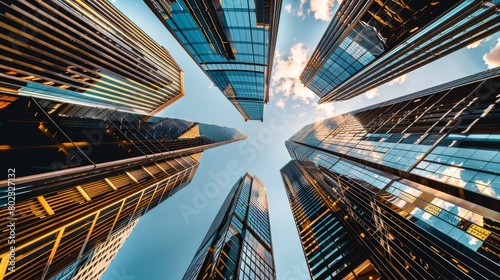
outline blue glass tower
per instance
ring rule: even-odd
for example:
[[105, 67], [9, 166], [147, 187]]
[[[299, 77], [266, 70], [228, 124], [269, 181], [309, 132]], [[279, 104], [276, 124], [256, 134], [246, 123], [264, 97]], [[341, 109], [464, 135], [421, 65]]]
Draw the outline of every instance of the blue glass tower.
[[276, 279], [273, 256], [266, 189], [261, 180], [247, 173], [234, 185], [223, 204], [183, 278], [185, 280], [218, 279], [234, 279], [251, 280], [255, 279], [268, 280]]
[[308, 125], [289, 139], [286, 144], [292, 158], [317, 169], [325, 179], [322, 187], [351, 226], [347, 227], [357, 239], [379, 272], [390, 279], [496, 279], [500, 277], [500, 138], [498, 97], [500, 93], [500, 68], [496, 68], [392, 100]]
[[355, 233], [350, 230], [352, 225], [346, 222], [345, 215], [337, 204], [335, 197], [330, 195], [331, 190], [328, 186], [327, 180], [317, 168], [310, 162], [291, 161], [280, 170], [287, 195], [301, 241], [311, 278], [316, 280], [339, 279], [379, 279], [380, 275], [369, 260], [368, 255], [357, 242]]
[[500, 17], [496, 11], [500, 8], [500, 2], [496, 0], [482, 1], [436, 1], [414, 0], [404, 1], [382, 0], [364, 0], [355, 2], [343, 1], [307, 64], [301, 75], [301, 81], [321, 98], [319, 102], [347, 100], [440, 58], [481, 39], [500, 31]]
[[258, 0], [235, 1], [237, 0], [222, 1], [212, 0], [208, 1], [190, 0], [169, 1], [145, 0], [145, 2], [200, 67], [243, 116], [247, 120], [263, 120], [263, 112], [264, 104], [268, 102], [269, 88], [275, 46], [282, 1]]

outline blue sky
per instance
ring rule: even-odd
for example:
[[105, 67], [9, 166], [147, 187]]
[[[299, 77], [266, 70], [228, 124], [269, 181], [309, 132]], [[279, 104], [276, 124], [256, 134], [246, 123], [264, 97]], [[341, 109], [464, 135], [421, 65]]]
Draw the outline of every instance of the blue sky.
[[264, 122], [256, 121], [245, 122], [239, 113], [210, 81], [142, 1], [136, 0], [117, 0], [112, 2], [129, 18], [172, 54], [185, 73], [185, 96], [159, 115], [238, 128], [248, 135], [248, 139], [206, 151], [202, 157], [199, 168], [192, 183], [143, 217], [104, 275], [103, 280], [134, 279], [181, 279], [221, 205], [232, 185], [246, 172], [261, 178], [267, 188], [269, 203], [274, 254], [278, 280], [309, 279], [303, 253], [278, 169], [291, 160], [284, 146], [284, 141], [305, 125], [312, 122], [390, 99], [500, 65], [500, 42], [497, 34], [360, 96], [348, 101], [317, 105], [318, 97], [301, 85], [298, 78], [309, 56], [317, 45], [338, 5], [338, 0], [284, 0], [274, 66], [270, 101], [265, 108]]

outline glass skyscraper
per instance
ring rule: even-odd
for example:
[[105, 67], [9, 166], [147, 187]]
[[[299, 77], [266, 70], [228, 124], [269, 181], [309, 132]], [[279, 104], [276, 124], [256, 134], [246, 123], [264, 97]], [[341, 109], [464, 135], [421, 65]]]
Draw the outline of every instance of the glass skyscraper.
[[335, 279], [380, 279], [380, 275], [371, 263], [363, 249], [356, 243], [355, 236], [346, 227], [350, 226], [345, 220], [340, 208], [333, 197], [328, 194], [329, 189], [320, 171], [310, 162], [291, 161], [280, 170], [285, 188], [301, 241], [305, 257], [308, 264], [311, 278], [316, 280]]
[[[14, 171], [15, 180], [0, 180], [1, 227], [15, 224], [15, 246], [7, 242], [12, 233], [7, 230], [1, 232], [1, 240], [7, 240], [0, 245], [0, 279], [67, 279], [89, 264], [100, 264], [101, 260], [93, 258], [94, 253], [102, 254], [106, 243], [112, 239], [117, 241], [136, 220], [188, 184], [192, 179], [199, 164], [199, 158], [204, 150], [240, 140], [247, 136], [234, 129], [173, 119], [144, 116], [101, 108], [14, 95], [0, 95], [0, 125], [2, 132], [0, 139], [1, 168]], [[15, 193], [15, 208], [12, 209], [11, 197]], [[9, 261], [15, 252], [15, 268]], [[97, 273], [92, 268], [88, 273]]]
[[390, 279], [498, 279], [500, 269], [500, 141], [498, 97], [500, 93], [500, 69], [496, 68], [389, 101], [311, 124], [306, 126], [287, 141], [286, 145], [293, 159], [314, 165], [326, 179], [327, 191], [334, 202], [345, 214], [344, 219], [349, 222], [353, 236], [364, 241], [363, 250], [380, 273]]
[[364, 0], [360, 1], [343, 1], [340, 5], [325, 33], [314, 51], [301, 75], [301, 81], [310, 89], [321, 97], [319, 103], [334, 101], [347, 100], [440, 58], [481, 39], [500, 31], [500, 17], [496, 11], [500, 8], [500, 2], [496, 0], [482, 1], [461, 0], [457, 1], [429, 1], [417, 0], [403, 1], [381, 0], [377, 1]]
[[0, 92], [103, 107], [144, 114], [154, 115], [184, 95], [183, 82], [183, 72], [166, 49], [159, 45], [119, 11], [108, 1], [57, 1], [9, 1], [0, 1], [0, 27], [2, 36], [0, 40]]
[[64, 280], [68, 279], [75, 280], [91, 280], [100, 279], [108, 268], [120, 249], [141, 218], [139, 217], [128, 223], [128, 225], [117, 231], [108, 237], [105, 242], [103, 242], [96, 246], [92, 253], [86, 258], [85, 262], [80, 263], [76, 263], [68, 267], [56, 276], [51, 278], [51, 280]]
[[144, 0], [149, 7], [200, 67], [246, 120], [263, 120], [263, 114], [264, 104], [268, 102], [270, 81], [282, 1], [258, 0], [251, 0], [238, 1], [234, 0], [220, 1], [211, 0], [207, 1], [189, 0], [170, 1], [158, 0]]
[[266, 190], [260, 179], [247, 173], [234, 185], [223, 204], [183, 278], [184, 280], [207, 279], [272, 280], [276, 279], [269, 219], [269, 213]]

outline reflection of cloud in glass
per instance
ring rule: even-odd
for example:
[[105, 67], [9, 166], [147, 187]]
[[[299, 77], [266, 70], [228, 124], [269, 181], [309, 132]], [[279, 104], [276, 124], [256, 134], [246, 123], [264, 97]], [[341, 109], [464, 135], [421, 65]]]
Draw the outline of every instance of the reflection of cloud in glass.
[[[467, 181], [462, 180], [462, 171], [466, 171], [464, 169], [459, 167], [463, 164], [461, 162], [458, 167], [450, 166], [443, 170], [442, 174], [435, 173], [429, 176], [429, 179], [432, 179], [447, 183], [448, 184], [463, 188], [467, 185]], [[489, 178], [486, 182], [480, 179], [473, 182], [475, 187], [476, 187], [477, 191], [483, 194], [495, 197], [500, 197], [500, 195], [497, 195], [494, 189], [490, 185], [491, 181]], [[457, 165], [453, 162], [450, 163]]]
[[436, 197], [437, 198], [435, 198], [430, 202], [433, 204], [442, 208], [442, 206], [445, 202], [445, 201], [441, 199]]
[[398, 199], [393, 203], [397, 206], [402, 209], [407, 203], [406, 201], [401, 199]]
[[459, 207], [458, 208], [458, 216], [462, 217], [467, 220], [480, 226], [482, 226], [484, 225], [483, 216], [480, 215], [472, 212], [466, 209]]
[[441, 207], [446, 210], [449, 211], [456, 205], [453, 204], [445, 201]]
[[314, 125], [314, 137], [320, 141], [324, 140], [333, 130], [337, 128], [339, 124], [342, 124], [345, 120], [347, 118], [342, 115], [337, 115], [339, 116], [332, 117], [332, 118], [317, 122]]
[[426, 221], [431, 220], [429, 219], [433, 216], [427, 212], [424, 212], [424, 214], [422, 214], [421, 218], [424, 220], [428, 220]]
[[473, 182], [477, 185], [476, 186], [480, 192], [486, 195], [500, 197], [500, 196], [496, 194], [495, 190], [490, 186], [491, 180], [489, 180], [486, 182], [485, 182], [481, 180], [477, 180]]
[[469, 240], [469, 245], [475, 246], [479, 240], [476, 238], [472, 236], [468, 235], [466, 235]]
[[[437, 181], [445, 182], [449, 184], [463, 188], [467, 183], [461, 179], [460, 173], [464, 170], [461, 168], [456, 167], [452, 166], [450, 166], [443, 170], [442, 174], [435, 173], [429, 176], [430, 179], [439, 180]], [[454, 164], [453, 161], [452, 164]]]
[[418, 208], [414, 208], [410, 213], [411, 215], [415, 215], [419, 213], [421, 210]]

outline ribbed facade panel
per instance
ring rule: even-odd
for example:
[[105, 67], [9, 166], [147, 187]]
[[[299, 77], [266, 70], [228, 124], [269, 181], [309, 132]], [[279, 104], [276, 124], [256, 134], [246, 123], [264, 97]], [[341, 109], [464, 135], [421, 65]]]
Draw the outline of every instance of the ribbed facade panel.
[[26, 1], [1, 1], [0, 6], [1, 53], [0, 58], [0, 91], [14, 94], [81, 103], [139, 113], [154, 115], [171, 103], [183, 96], [183, 76], [182, 71], [170, 54], [107, 1]]
[[[15, 224], [15, 244], [4, 243], [0, 245], [0, 279], [69, 279], [81, 270], [90, 274], [79, 273], [81, 277], [93, 275], [98, 272], [85, 268], [96, 249], [112, 239], [138, 219], [191, 182], [199, 163], [200, 154], [207, 149], [240, 140], [247, 136], [235, 129], [166, 118], [150, 117], [107, 109], [21, 96], [1, 94], [0, 125], [2, 132], [0, 139], [0, 154], [2, 161], [3, 168], [15, 170], [15, 180], [0, 180], [1, 227]], [[2, 231], [1, 240], [7, 240], [11, 235], [11, 231]], [[15, 269], [9, 261], [11, 252], [15, 253]], [[14, 209], [9, 199], [15, 194]]]

